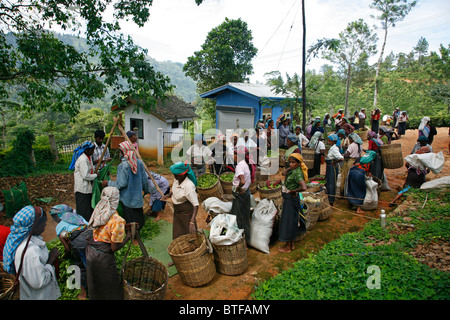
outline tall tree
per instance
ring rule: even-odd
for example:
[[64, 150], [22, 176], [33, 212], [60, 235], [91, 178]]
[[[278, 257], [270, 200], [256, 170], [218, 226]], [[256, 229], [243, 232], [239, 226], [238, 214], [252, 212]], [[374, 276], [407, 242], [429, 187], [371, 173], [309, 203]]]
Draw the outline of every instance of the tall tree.
[[344, 31], [339, 33], [339, 41], [327, 40], [329, 39], [319, 40], [317, 44], [311, 47], [310, 51], [314, 48], [321, 47], [321, 45], [329, 43], [339, 43], [339, 46], [336, 48], [324, 46], [323, 57], [341, 66], [346, 75], [346, 81], [345, 114], [348, 115], [348, 104], [351, 81], [352, 69], [357, 61], [364, 55], [370, 56], [376, 53], [376, 46], [377, 36], [361, 18], [359, 20], [349, 23]]
[[[194, 52], [193, 56], [189, 57], [187, 62], [183, 68], [186, 74], [197, 82], [197, 91], [201, 93], [223, 85], [229, 82], [241, 82], [248, 81], [248, 75], [253, 74], [253, 67], [250, 61], [255, 57], [257, 50], [252, 43], [253, 39], [252, 32], [248, 28], [246, 23], [240, 19], [234, 20], [226, 18], [222, 24], [212, 29], [208, 34], [201, 50]], [[209, 110], [212, 113], [213, 109], [210, 105]]]
[[405, 17], [416, 4], [417, 1], [413, 0], [373, 0], [372, 5], [371, 3], [370, 8], [378, 10], [381, 14], [376, 18], [381, 21], [381, 26], [384, 31], [384, 36], [379, 58], [376, 66], [375, 83], [374, 102], [374, 106], [378, 105], [377, 104], [378, 90], [378, 79], [380, 67], [382, 62], [387, 38], [388, 31], [390, 27], [395, 27], [396, 23], [403, 20]]
[[[131, 19], [135, 24], [141, 27], [149, 20], [149, 8], [154, 0], [65, 0], [4, 0], [0, 6], [0, 90], [0, 100], [9, 100], [8, 88], [12, 86], [16, 87], [23, 107], [29, 111], [37, 112], [48, 110], [67, 112], [74, 116], [79, 110], [82, 102], [91, 102], [102, 97], [111, 89], [113, 103], [122, 103], [125, 96], [133, 95], [139, 102], [137, 106], [149, 111], [154, 105], [157, 98], [163, 98], [165, 92], [171, 89], [169, 78], [154, 70], [147, 59], [145, 50], [137, 46], [130, 37], [124, 36], [121, 31], [120, 21]], [[86, 38], [89, 46], [89, 52], [81, 52], [74, 47], [59, 40], [48, 30], [52, 25]], [[196, 0], [197, 5], [203, 1]]]

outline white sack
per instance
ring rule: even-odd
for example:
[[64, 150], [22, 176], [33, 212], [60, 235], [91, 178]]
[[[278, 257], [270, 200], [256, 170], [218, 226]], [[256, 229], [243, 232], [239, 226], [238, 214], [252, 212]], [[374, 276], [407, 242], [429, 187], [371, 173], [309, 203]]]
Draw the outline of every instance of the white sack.
[[211, 222], [209, 239], [212, 244], [219, 245], [231, 245], [235, 243], [240, 240], [243, 235], [243, 229], [239, 229], [237, 225], [236, 216], [231, 214], [218, 214]]
[[450, 188], [450, 176], [446, 176], [441, 178], [432, 180], [424, 183], [421, 185], [420, 190], [426, 191], [430, 191], [435, 190], [446, 188]]
[[424, 169], [429, 168], [433, 173], [438, 174], [442, 170], [445, 160], [442, 151], [438, 153], [412, 154], [407, 156], [404, 158], [408, 163], [417, 168], [421, 170], [426, 170]]
[[362, 210], [374, 210], [377, 208], [378, 204], [378, 192], [377, 194], [378, 183], [371, 178], [372, 177], [365, 177], [366, 181], [366, 195], [362, 206], [361, 207]]
[[277, 212], [275, 205], [272, 200], [262, 199], [257, 206], [254, 211], [252, 217], [250, 225], [250, 239], [248, 244], [254, 248], [261, 251], [265, 253], [270, 253], [269, 246], [270, 238], [272, 234], [272, 230], [275, 216]]
[[231, 212], [232, 202], [225, 202], [216, 197], [210, 197], [205, 200], [202, 203], [203, 208], [209, 213], [214, 213], [218, 214], [227, 213]]

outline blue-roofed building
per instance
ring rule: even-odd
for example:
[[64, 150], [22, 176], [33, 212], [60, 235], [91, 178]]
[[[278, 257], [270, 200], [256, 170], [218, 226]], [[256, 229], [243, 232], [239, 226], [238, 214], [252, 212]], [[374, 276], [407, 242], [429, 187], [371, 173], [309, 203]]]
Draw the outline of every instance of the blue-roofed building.
[[[289, 117], [293, 116], [291, 107], [283, 107], [282, 100], [294, 96], [288, 96], [274, 92], [270, 86], [262, 84], [240, 83], [230, 83], [201, 94], [200, 95], [201, 98], [216, 99], [216, 127], [221, 133], [225, 134], [227, 129], [253, 129], [259, 119], [271, 117], [275, 121], [282, 113]], [[263, 98], [268, 98], [274, 101], [280, 101], [279, 105], [273, 107], [266, 104]]]

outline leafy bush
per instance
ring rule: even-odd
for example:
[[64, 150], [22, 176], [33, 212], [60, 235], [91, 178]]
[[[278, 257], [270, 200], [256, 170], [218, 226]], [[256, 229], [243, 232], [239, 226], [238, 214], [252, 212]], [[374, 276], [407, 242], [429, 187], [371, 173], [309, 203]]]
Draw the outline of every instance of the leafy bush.
[[[413, 231], [397, 234], [394, 227], [395, 223], [405, 223], [402, 217], [388, 217], [388, 228], [382, 229], [378, 221], [367, 224], [361, 232], [345, 234], [339, 239], [329, 243], [318, 253], [293, 264], [293, 267], [258, 285], [253, 295], [253, 299], [272, 300], [319, 300], [323, 299], [334, 300], [344, 299], [349, 300], [445, 300], [449, 298], [450, 286], [450, 274], [433, 269], [419, 262], [411, 255], [407, 253], [418, 244], [429, 243], [438, 239], [447, 242], [450, 238], [449, 201], [450, 195], [438, 195], [429, 201], [424, 209], [416, 210], [408, 215], [408, 223], [414, 225]], [[371, 266], [376, 266], [380, 271], [380, 289], [371, 289], [368, 285], [371, 275], [369, 271]], [[421, 193], [416, 191], [413, 197], [424, 197]], [[392, 244], [388, 239], [393, 239]]]

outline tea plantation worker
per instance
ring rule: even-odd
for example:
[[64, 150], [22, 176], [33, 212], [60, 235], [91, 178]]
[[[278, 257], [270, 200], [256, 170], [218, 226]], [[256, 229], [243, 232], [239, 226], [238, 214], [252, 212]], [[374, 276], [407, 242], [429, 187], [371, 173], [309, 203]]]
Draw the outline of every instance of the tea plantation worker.
[[320, 132], [323, 134], [325, 132], [323, 126], [322, 128], [320, 118], [316, 118], [313, 125], [311, 129], [311, 136], [312, 136], [317, 132], [319, 131]]
[[105, 149], [106, 149], [105, 153], [102, 159], [102, 163], [99, 167], [99, 169], [101, 169], [106, 166], [106, 163], [112, 160], [110, 154], [109, 149], [103, 142], [105, 136], [105, 132], [103, 130], [99, 129], [94, 132], [95, 146], [94, 152], [92, 157], [93, 159], [93, 163], [94, 167], [96, 167], [98, 162], [100, 159]]
[[359, 119], [359, 128], [360, 130], [364, 130], [365, 126], [366, 116], [367, 118], [365, 111], [365, 110], [366, 109], [362, 108], [359, 113], [358, 115]]
[[241, 146], [235, 150], [234, 155], [235, 162], [237, 163], [232, 185], [233, 185], [232, 190], [233, 198], [232, 207], [230, 213], [236, 215], [237, 224], [239, 229], [243, 229], [246, 241], [248, 242], [250, 238], [250, 196], [251, 194], [249, 188], [251, 183], [254, 181], [256, 172], [256, 165], [245, 147]]
[[170, 167], [170, 170], [174, 176], [174, 181], [172, 185], [172, 189], [170, 193], [161, 199], [164, 201], [171, 197], [174, 208], [173, 226], [172, 237], [174, 240], [180, 236], [190, 233], [195, 233], [197, 229], [197, 221], [196, 221], [199, 204], [196, 188], [197, 184], [197, 179], [188, 162], [177, 162]]
[[[406, 179], [401, 191], [399, 191], [395, 198], [391, 202], [389, 205], [391, 208], [397, 204], [395, 202], [402, 197], [404, 193], [408, 191], [412, 188], [420, 188], [423, 183], [424, 183], [426, 179], [426, 175], [429, 171], [428, 168], [422, 170], [411, 165], [410, 163], [406, 162], [405, 165], [408, 171]], [[429, 146], [425, 145], [413, 153], [417, 154], [422, 154], [432, 152]], [[422, 143], [425, 143], [424, 139]]]
[[423, 147], [425, 147], [429, 148], [429, 151], [427, 152], [433, 152], [433, 150], [430, 144], [429, 145], [429, 140], [424, 136], [419, 136], [418, 140], [417, 138], [417, 142], [414, 146], [411, 152], [411, 154], [417, 153], [417, 151]]
[[120, 275], [117, 269], [116, 260], [114, 253], [120, 249], [131, 239], [131, 235], [126, 233], [127, 226], [125, 221], [117, 212], [117, 208], [119, 204], [120, 193], [118, 189], [114, 187], [105, 187], [102, 191], [100, 200], [97, 204], [88, 225], [89, 228], [93, 229], [92, 234], [87, 238], [86, 253], [87, 279], [89, 300], [119, 300], [123, 299], [123, 289]]
[[209, 147], [203, 144], [203, 134], [196, 134], [194, 137], [194, 144], [185, 152], [190, 162], [192, 170], [193, 170], [197, 178], [202, 174], [206, 173], [206, 164], [211, 164], [215, 161], [212, 157], [212, 152]]
[[76, 207], [77, 213], [79, 214], [87, 221], [89, 220], [93, 210], [91, 204], [93, 188], [93, 181], [98, 176], [94, 172], [94, 168], [92, 160], [92, 156], [94, 152], [95, 146], [89, 141], [85, 141], [81, 147], [84, 151], [78, 158], [75, 163], [74, 178], [74, 187]]
[[371, 112], [371, 127], [372, 131], [377, 132], [378, 132], [379, 128], [379, 124], [381, 116], [381, 112], [379, 108], [377, 108]]
[[311, 139], [308, 145], [309, 148], [314, 148], [315, 150], [313, 169], [309, 169], [308, 176], [313, 177], [317, 175], [320, 175], [321, 157], [325, 154], [325, 149], [326, 151], [325, 145], [322, 140], [323, 140], [322, 133], [317, 131]]
[[345, 133], [347, 136], [352, 133], [355, 129], [349, 122], [348, 124], [347, 118], [343, 117], [340, 125], [340, 129], [342, 129], [346, 132]]
[[409, 118], [406, 111], [402, 111], [399, 116], [397, 121], [398, 123], [398, 129], [397, 133], [399, 138], [401, 138], [401, 136], [405, 134], [406, 128], [406, 124]]
[[397, 123], [397, 120], [400, 114], [400, 110], [399, 107], [396, 107], [392, 114], [393, 119], [392, 124], [393, 127], [395, 127]]
[[55, 229], [57, 235], [64, 247], [65, 251], [65, 256], [71, 255], [75, 264], [80, 268], [80, 272], [81, 280], [80, 284], [81, 288], [81, 292], [77, 298], [84, 301], [87, 297], [86, 264], [85, 250], [86, 244], [86, 238], [91, 231], [87, 229], [88, 222], [74, 210], [69, 206], [64, 204], [60, 204], [52, 207], [49, 213], [54, 220], [58, 223]]
[[363, 205], [366, 194], [366, 189], [365, 176], [371, 176], [371, 172], [370, 168], [373, 160], [377, 155], [375, 151], [367, 151], [365, 155], [357, 160], [354, 164], [350, 169], [348, 175], [347, 182], [345, 188], [345, 194], [349, 203], [353, 208], [357, 207], [356, 213], [361, 214], [366, 213], [361, 208], [362, 204]]
[[363, 150], [362, 147], [363, 142], [361, 138], [355, 133], [351, 133], [348, 137], [351, 142], [344, 154], [344, 161], [341, 174], [340, 193], [342, 195], [344, 195], [344, 190], [347, 177], [350, 169], [353, 166], [357, 159], [359, 159]]
[[119, 144], [121, 162], [118, 166], [117, 171], [117, 181], [107, 180], [102, 181], [102, 186], [116, 187], [120, 192], [120, 202], [122, 203], [123, 211], [123, 216], [127, 223], [137, 222], [139, 230], [141, 230], [145, 223], [145, 218], [143, 213], [144, 199], [143, 201], [144, 194], [150, 193], [148, 179], [143, 162], [139, 159], [137, 159], [134, 148], [127, 140]]
[[309, 141], [309, 140], [303, 133], [303, 131], [300, 125], [297, 125], [295, 128], [295, 134], [297, 135], [297, 139], [299, 147], [302, 148], [308, 145]]
[[277, 127], [279, 131], [279, 147], [282, 148], [286, 148], [286, 139], [287, 137], [290, 133], [290, 131], [287, 118], [282, 114], [277, 120]]
[[[148, 181], [150, 193], [149, 206], [152, 213], [156, 213], [155, 221], [162, 219], [161, 212], [165, 209], [166, 201], [161, 201], [162, 196], [157, 190], [155, 185], [150, 177], [148, 177]], [[163, 194], [166, 195], [170, 193], [170, 186], [169, 182], [166, 178], [159, 174], [152, 172], [150, 172], [157, 185], [160, 189]]]
[[132, 143], [133, 148], [134, 147], [137, 152], [139, 151], [138, 138], [137, 133], [134, 131], [128, 131], [126, 133], [128, 137]]
[[59, 298], [61, 294], [56, 277], [55, 270], [55, 265], [60, 254], [59, 250], [55, 247], [49, 252], [41, 235], [45, 229], [47, 221], [47, 216], [44, 210], [40, 207], [35, 207], [30, 205], [23, 208], [15, 214], [9, 235], [6, 242], [3, 253], [3, 267], [9, 274], [19, 274], [20, 294], [20, 300], [55, 300]]
[[338, 163], [344, 160], [344, 158], [340, 152], [336, 144], [338, 138], [336, 134], [332, 134], [328, 136], [327, 143], [331, 146], [325, 159], [326, 165], [326, 184], [325, 184], [327, 191], [329, 202], [332, 207], [335, 199], [337, 179], [339, 172], [339, 167]]
[[[301, 154], [297, 153], [292, 153], [289, 158], [289, 168], [282, 173], [285, 175], [285, 183], [284, 187], [286, 188], [282, 194], [283, 198], [283, 204], [281, 218], [279, 226], [279, 241], [286, 242], [284, 247], [278, 247], [279, 251], [284, 252], [291, 252], [291, 250], [295, 249], [294, 244], [295, 239], [300, 235], [306, 233], [306, 222], [300, 202], [299, 193], [307, 190], [306, 183], [308, 180], [308, 169], [304, 163]], [[299, 218], [300, 220], [300, 227], [299, 224]]]
[[290, 164], [289, 157], [292, 153], [297, 153], [301, 154], [301, 150], [299, 147], [297, 137], [295, 134], [289, 134], [286, 140], [286, 143], [288, 148], [285, 153], [285, 160], [284, 158], [286, 168], [289, 168]]
[[383, 179], [384, 173], [384, 169], [380, 147], [381, 146], [383, 145], [383, 141], [378, 137], [377, 133], [373, 131], [369, 131], [368, 135], [368, 139], [369, 143], [368, 146], [368, 150], [371, 150], [376, 152], [377, 156], [373, 159], [373, 163], [371, 167], [371, 169], [372, 175], [376, 177], [382, 181]]

